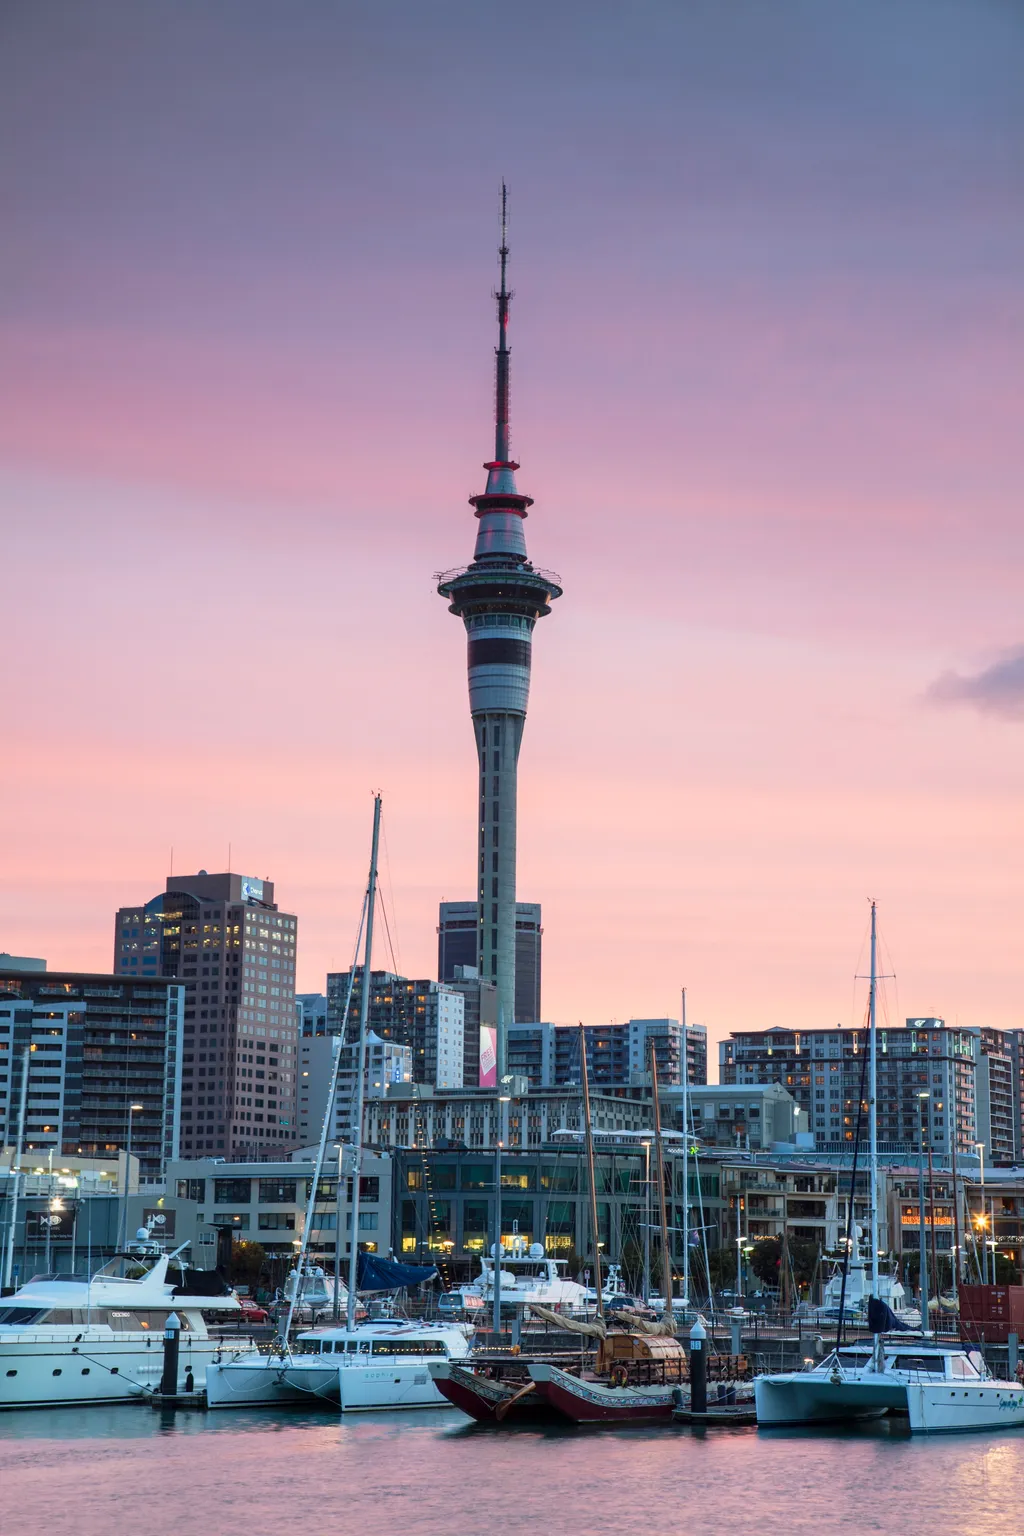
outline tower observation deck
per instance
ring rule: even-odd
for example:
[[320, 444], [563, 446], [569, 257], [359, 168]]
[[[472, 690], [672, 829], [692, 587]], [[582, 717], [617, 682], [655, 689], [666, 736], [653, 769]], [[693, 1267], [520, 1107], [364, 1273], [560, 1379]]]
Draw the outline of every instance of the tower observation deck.
[[550, 603], [563, 594], [557, 577], [532, 565], [527, 556], [524, 522], [533, 499], [518, 492], [510, 446], [509, 415], [510, 354], [507, 332], [512, 294], [507, 287], [507, 193], [503, 184], [499, 290], [496, 294], [499, 344], [496, 350], [495, 449], [493, 460], [486, 462], [486, 491], [470, 498], [478, 523], [473, 563], [438, 575], [438, 592], [449, 601], [449, 611], [463, 620], [467, 633], [470, 706], [478, 754], [478, 961], [481, 978], [496, 983], [498, 1012], [498, 1075], [506, 1070], [505, 1030], [514, 1021], [516, 910], [517, 776], [519, 755], [528, 704], [533, 631], [536, 621], [550, 613]]

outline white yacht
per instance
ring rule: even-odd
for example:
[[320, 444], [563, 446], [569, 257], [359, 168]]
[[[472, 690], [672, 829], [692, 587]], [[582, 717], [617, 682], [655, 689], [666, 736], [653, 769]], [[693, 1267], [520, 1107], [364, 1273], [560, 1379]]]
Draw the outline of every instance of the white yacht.
[[[500, 1272], [501, 1303], [511, 1308], [535, 1303], [557, 1310], [585, 1311], [594, 1294], [565, 1275], [566, 1261], [549, 1258], [541, 1243], [527, 1244], [526, 1239], [516, 1234], [502, 1252]], [[474, 1282], [461, 1288], [462, 1296], [482, 1299], [486, 1307], [493, 1305], [495, 1281], [493, 1253], [481, 1255], [481, 1272]]]
[[196, 1389], [204, 1387], [208, 1363], [220, 1343], [210, 1336], [203, 1313], [215, 1312], [233, 1321], [241, 1316], [240, 1304], [218, 1275], [187, 1268], [179, 1259], [187, 1244], [168, 1254], [141, 1228], [135, 1243], [89, 1279], [60, 1274], [38, 1275], [0, 1303], [0, 1408], [103, 1403], [136, 1398], [159, 1386], [163, 1361], [162, 1337], [168, 1315], [175, 1312], [180, 1322], [180, 1382], [191, 1372]]
[[350, 1331], [346, 1326], [323, 1327], [300, 1334], [291, 1347], [279, 1347], [273, 1354], [256, 1357], [245, 1353], [235, 1356], [226, 1351], [220, 1361], [210, 1365], [206, 1379], [208, 1407], [215, 1408], [293, 1404], [309, 1407], [316, 1400], [341, 1411], [442, 1407], [448, 1405], [431, 1380], [427, 1365], [432, 1361], [464, 1359], [471, 1352], [466, 1328], [454, 1324], [413, 1322], [403, 1319], [383, 1319], [357, 1326]]
[[[821, 1306], [807, 1310], [807, 1315], [819, 1322], [838, 1321], [841, 1305], [846, 1321], [866, 1320], [868, 1301], [872, 1293], [872, 1277], [862, 1247], [864, 1235], [860, 1226], [854, 1226], [844, 1296], [843, 1287], [843, 1264], [839, 1264], [825, 1286]], [[898, 1277], [880, 1271], [877, 1277], [877, 1295], [889, 1308], [899, 1322], [910, 1328], [918, 1329], [921, 1325], [920, 1310], [908, 1304], [905, 1289]]]
[[819, 1363], [801, 1371], [757, 1377], [754, 1386], [758, 1426], [797, 1426], [839, 1424], [896, 1414], [907, 1418], [912, 1432], [930, 1433], [1013, 1427], [1024, 1424], [1024, 1386], [990, 1377], [980, 1355], [957, 1344], [940, 1344], [923, 1336], [841, 1347]]

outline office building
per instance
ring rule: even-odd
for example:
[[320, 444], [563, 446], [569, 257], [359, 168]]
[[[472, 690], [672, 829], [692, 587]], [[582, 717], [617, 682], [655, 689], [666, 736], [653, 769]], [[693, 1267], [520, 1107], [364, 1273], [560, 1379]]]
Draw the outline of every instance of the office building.
[[23, 1149], [34, 1160], [82, 1156], [100, 1158], [129, 1152], [138, 1158], [143, 1180], [160, 1180], [167, 1162], [178, 1155], [185, 996], [184, 987], [164, 979], [0, 968], [0, 1131], [5, 1147], [17, 1144], [23, 1072], [27, 1057], [28, 1073]]
[[280, 911], [274, 901], [274, 883], [230, 873], [210, 874], [202, 870], [196, 875], [170, 877], [166, 891], [143, 904], [118, 910], [115, 932], [115, 970], [124, 976], [179, 978], [185, 987], [184, 1040], [180, 1114], [182, 1154], [259, 1158], [286, 1154], [296, 1143], [296, 1079], [298, 1031], [295, 1006], [296, 916]]
[[[371, 984], [367, 1027], [383, 1040], [410, 1047], [414, 1082], [461, 1088], [463, 1079], [465, 997], [459, 988], [429, 980], [410, 979], [388, 971], [371, 971]], [[346, 971], [327, 975], [328, 1027], [333, 1034], [343, 1033], [345, 1006], [353, 973]], [[354, 1038], [360, 1019], [363, 967], [357, 965], [353, 978], [346, 1039]]]
[[[364, 1129], [367, 1144], [384, 1147], [454, 1145], [493, 1149], [500, 1138], [509, 1147], [541, 1145], [560, 1136], [577, 1137], [583, 1134], [582, 1091], [574, 1085], [556, 1089], [527, 1089], [507, 1103], [500, 1103], [493, 1091], [482, 1089], [436, 1091], [429, 1085], [393, 1086], [385, 1097], [367, 1104]], [[595, 1136], [618, 1133], [639, 1134], [651, 1128], [650, 1093], [639, 1087], [591, 1092], [591, 1120]]]
[[478, 954], [462, 962], [477, 964], [482, 978], [495, 983], [498, 995], [498, 1072], [505, 1069], [504, 1031], [516, 1018], [516, 874], [518, 761], [528, 705], [533, 629], [563, 591], [557, 578], [534, 567], [527, 556], [524, 522], [533, 499], [518, 492], [510, 443], [509, 406], [510, 357], [508, 331], [511, 294], [506, 285], [508, 250], [503, 220], [500, 260], [501, 284], [497, 295], [498, 327], [495, 446], [493, 458], [486, 462], [486, 491], [469, 499], [478, 521], [473, 563], [439, 575], [438, 591], [467, 629], [470, 707], [478, 756], [478, 784], [473, 817], [478, 829], [477, 894]]
[[[451, 1148], [437, 1151], [395, 1150], [392, 1243], [397, 1255], [411, 1262], [436, 1261], [449, 1284], [479, 1274], [479, 1258], [494, 1242], [495, 1208], [494, 1161], [470, 1150]], [[593, 1264], [594, 1242], [585, 1156], [579, 1143], [510, 1150], [502, 1157], [501, 1234], [507, 1246], [515, 1234], [528, 1243], [539, 1242], [550, 1256], [565, 1259], [578, 1275]], [[635, 1142], [608, 1137], [596, 1148], [597, 1222], [602, 1264], [625, 1264], [631, 1283], [638, 1287], [644, 1246], [645, 1193], [650, 1169], [648, 1154]], [[720, 1225], [729, 1219], [720, 1194], [721, 1169], [714, 1165], [702, 1166], [698, 1174], [689, 1161], [690, 1209], [703, 1209], [709, 1250], [717, 1246]], [[683, 1170], [680, 1149], [671, 1146], [666, 1153], [667, 1210], [674, 1263], [678, 1272], [682, 1257]]]
[[[287, 1159], [225, 1164], [216, 1159], [182, 1160], [168, 1167], [167, 1194], [160, 1207], [172, 1221], [173, 1235], [178, 1242], [211, 1227], [231, 1242], [257, 1242], [271, 1261], [283, 1261], [289, 1267], [302, 1234], [310, 1195], [316, 1148], [303, 1148]], [[389, 1250], [392, 1200], [392, 1159], [387, 1155], [366, 1153], [362, 1165], [358, 1242], [368, 1251]], [[322, 1171], [313, 1210], [309, 1247], [310, 1258], [328, 1268], [333, 1265], [338, 1231], [338, 1162]], [[347, 1169], [342, 1178], [342, 1257], [346, 1259], [351, 1250], [352, 1176]]]
[[[517, 901], [515, 908], [515, 991], [514, 1018], [516, 1022], [534, 1022], [541, 1018], [542, 917], [540, 904]], [[471, 968], [480, 975], [479, 908], [476, 902], [441, 902], [439, 909], [438, 940], [438, 980], [451, 983], [461, 968]]]
[[497, 1013], [497, 989], [493, 983], [481, 980], [475, 966], [454, 965], [454, 976], [446, 982], [447, 986], [462, 995], [464, 1002], [463, 1033], [464, 1041], [462, 1087], [480, 1086], [481, 1048], [481, 1028], [491, 1032], [491, 1037], [496, 1039]]
[[329, 1008], [327, 996], [323, 993], [296, 994], [295, 1001], [300, 1036], [323, 1036], [329, 1034]]
[[[322, 1130], [340, 1037], [336, 1035], [301, 1036], [299, 1043], [299, 1076], [298, 1123], [303, 1143], [318, 1143]], [[393, 1086], [410, 1084], [412, 1080], [412, 1049], [391, 1040], [385, 1040], [370, 1031], [364, 1046], [364, 1095], [366, 1099], [383, 1097]], [[344, 1142], [353, 1140], [357, 1046], [355, 1040], [341, 1047], [342, 1058], [338, 1074], [338, 1090], [334, 1105], [330, 1135], [334, 1141]]]

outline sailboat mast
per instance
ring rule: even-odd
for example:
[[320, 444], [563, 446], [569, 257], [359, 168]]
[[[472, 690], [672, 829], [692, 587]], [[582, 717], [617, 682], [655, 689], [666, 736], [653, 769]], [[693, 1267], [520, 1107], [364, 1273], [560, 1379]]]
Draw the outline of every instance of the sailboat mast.
[[589, 1082], [585, 1030], [580, 1021], [580, 1039], [585, 1137], [594, 1250], [597, 1308], [597, 1316], [602, 1322], [604, 1316], [596, 1186], [594, 1148], [590, 1107]]
[[[871, 1294], [877, 1298], [879, 1294], [879, 1274], [878, 1255], [879, 1229], [877, 1200], [878, 1176], [877, 1087], [877, 903], [871, 900], [869, 1021], [869, 1101], [870, 1227], [871, 1257]], [[856, 1198], [851, 1193], [851, 1202]]]
[[[364, 964], [360, 1002], [360, 1020], [356, 1061], [356, 1092], [353, 1169], [353, 1195], [351, 1205], [351, 1238], [346, 1323], [347, 1331], [351, 1332], [354, 1326], [356, 1301], [361, 1164], [365, 1086], [365, 1057], [370, 988], [373, 931], [376, 897], [381, 798], [379, 793], [374, 796], [374, 809], [371, 856], [367, 896]], [[336, 1241], [341, 1242], [340, 1230]]]
[[682, 1294], [684, 1302], [689, 1302], [689, 1200], [688, 1177], [688, 1146], [690, 1135], [688, 1100], [688, 1079], [689, 1069], [686, 992], [685, 985], [681, 990], [681, 1014], [683, 1059], [682, 1070], [683, 1186], [682, 1228], [683, 1238], [683, 1283]]
[[653, 1038], [649, 1040], [657, 1178], [659, 1201], [659, 1211], [662, 1245], [662, 1270], [664, 1290], [664, 1316], [667, 1321], [673, 1321], [672, 1298], [672, 1270], [669, 1240], [665, 1182], [665, 1174], [655, 1044]]

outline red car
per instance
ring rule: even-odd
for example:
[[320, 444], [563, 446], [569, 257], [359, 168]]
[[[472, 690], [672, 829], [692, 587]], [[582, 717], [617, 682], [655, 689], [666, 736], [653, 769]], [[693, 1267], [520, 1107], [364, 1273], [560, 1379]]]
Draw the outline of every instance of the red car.
[[239, 1303], [242, 1315], [241, 1320], [250, 1323], [264, 1323], [268, 1321], [268, 1311], [250, 1298], [239, 1298]]

